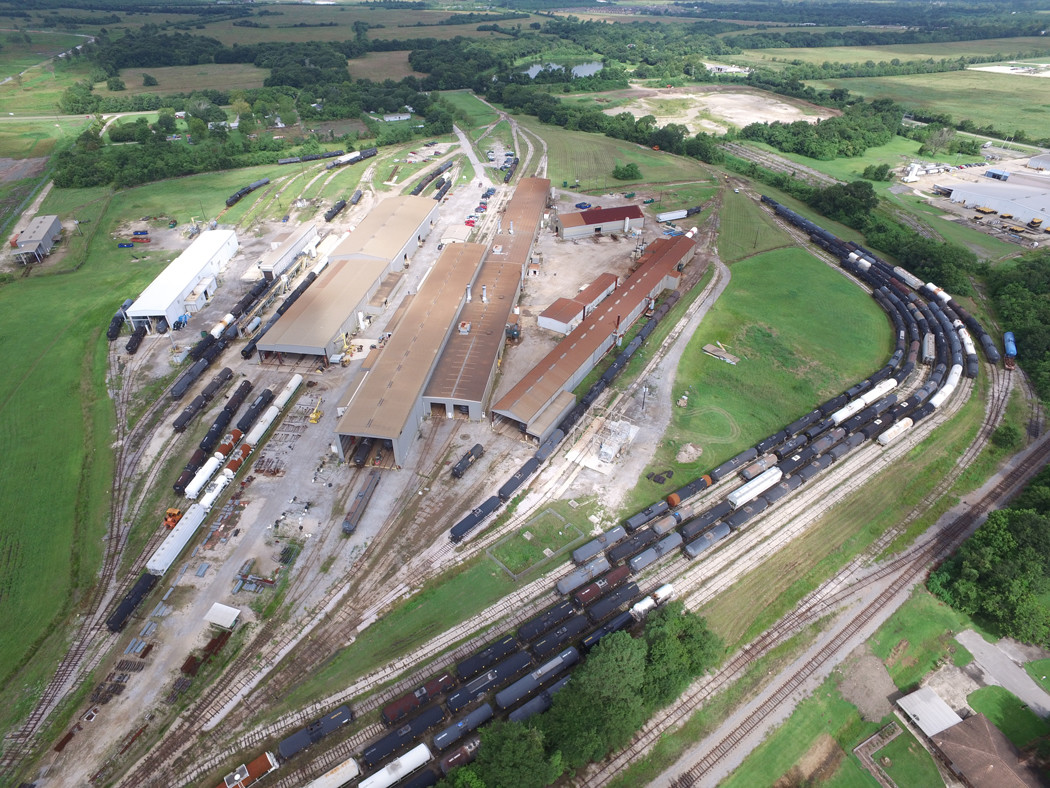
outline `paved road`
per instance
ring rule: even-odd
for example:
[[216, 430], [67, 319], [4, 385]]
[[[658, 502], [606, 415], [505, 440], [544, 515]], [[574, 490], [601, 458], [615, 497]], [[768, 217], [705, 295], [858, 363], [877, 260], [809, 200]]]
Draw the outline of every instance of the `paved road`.
[[956, 635], [957, 641], [973, 654], [975, 661], [985, 673], [987, 683], [1001, 686], [1010, 691], [1024, 702], [1037, 714], [1043, 717], [1050, 717], [1050, 695], [1046, 692], [1014, 661], [997, 645], [989, 643], [973, 630], [967, 630]]

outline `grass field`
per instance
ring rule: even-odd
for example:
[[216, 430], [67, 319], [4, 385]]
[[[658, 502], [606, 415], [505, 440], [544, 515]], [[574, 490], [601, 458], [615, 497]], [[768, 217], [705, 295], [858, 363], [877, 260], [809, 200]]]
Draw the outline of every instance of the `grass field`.
[[719, 255], [723, 262], [730, 264], [762, 252], [794, 244], [794, 239], [781, 230], [768, 212], [761, 209], [755, 201], [745, 195], [727, 191], [723, 198], [718, 245]]
[[[798, 765], [812, 749], [820, 748], [835, 765], [832, 774], [821, 773], [820, 785], [837, 786], [877, 786], [875, 782], [851, 753], [852, 748], [879, 729], [880, 723], [864, 722], [855, 707], [843, 698], [837, 687], [837, 680], [834, 676], [827, 680], [808, 698], [799, 704], [790, 718], [766, 739], [729, 778], [720, 784], [724, 788], [749, 788], [753, 786], [802, 785], [801, 779], [807, 776], [799, 772]], [[902, 785], [918, 785], [922, 783], [902, 783]], [[834, 741], [828, 742], [827, 735]]]
[[934, 203], [911, 194], [893, 194], [886, 191], [881, 195], [887, 200], [909, 211], [924, 220], [930, 227], [947, 241], [969, 248], [980, 257], [991, 260], [996, 260], [1017, 254], [1018, 247], [958, 222], [942, 218], [945, 214]]
[[1050, 47], [1045, 37], [1021, 37], [1013, 38], [922, 44], [905, 44], [878, 46], [764, 49], [744, 50], [741, 54], [722, 58], [727, 61], [741, 63], [769, 65], [777, 62], [786, 64], [796, 60], [805, 63], [842, 63], [889, 62], [896, 59], [901, 61], [955, 59], [960, 57], [985, 56], [1040, 50], [1050, 53]]
[[350, 646], [341, 650], [308, 681], [299, 686], [284, 699], [284, 705], [293, 709], [298, 703], [327, 695], [345, 686], [347, 682], [376, 668], [397, 656], [408, 652], [458, 621], [465, 620], [513, 590], [516, 584], [494, 562], [486, 559], [474, 561], [451, 576], [443, 575], [407, 601], [383, 616]]
[[[672, 421], [647, 470], [676, 469], [676, 479], [693, 479], [811, 408], [877, 368], [891, 352], [890, 327], [876, 303], [849, 281], [802, 249], [792, 248], [753, 256], [734, 264], [730, 284], [691, 339], [677, 371], [673, 396], [688, 394], [688, 407], [673, 409]], [[666, 495], [666, 489], [642, 478], [629, 497], [629, 506], [636, 510]], [[734, 367], [702, 353], [701, 346], [720, 340], [741, 362]], [[694, 463], [678, 464], [674, 458], [680, 446], [687, 441], [703, 448], [703, 455]]]
[[578, 527], [551, 509], [545, 509], [510, 536], [498, 543], [491, 551], [493, 557], [501, 563], [514, 575], [518, 575], [548, 559], [575, 541], [581, 540], [586, 535]]
[[1044, 737], [1050, 734], [1050, 725], [1039, 717], [1014, 694], [1000, 686], [987, 686], [979, 689], [969, 695], [967, 701], [971, 708], [978, 713], [983, 713], [1017, 748], [1024, 748], [1040, 737]]
[[704, 182], [693, 184], [674, 184], [662, 187], [651, 188], [643, 188], [644, 196], [651, 195], [656, 196], [657, 202], [651, 206], [659, 212], [694, 207], [708, 201], [717, 193], [718, 187], [712, 178]]
[[467, 119], [467, 125], [471, 128], [484, 127], [496, 122], [499, 117], [498, 113], [480, 100], [470, 91], [460, 90], [458, 91], [447, 91], [440, 93], [440, 97], [453, 106], [456, 111]]
[[868, 99], [890, 98], [907, 107], [949, 115], [955, 120], [969, 119], [982, 126], [990, 125], [1007, 134], [1023, 130], [1032, 138], [1046, 137], [1050, 111], [1050, 80], [1032, 77], [967, 70], [934, 74], [813, 81], [808, 84], [821, 89], [845, 88]]
[[968, 618], [956, 612], [919, 586], [902, 607], [875, 634], [869, 641], [873, 652], [883, 660], [897, 687], [904, 691], [912, 691], [924, 675], [934, 668], [939, 659], [953, 655], [960, 646], [949, 633], [961, 631], [974, 626]]
[[936, 765], [929, 751], [925, 749], [908, 729], [901, 726], [902, 733], [887, 745], [873, 754], [873, 758], [884, 770], [889, 777], [899, 786], [938, 786], [944, 784]]
[[89, 121], [82, 117], [62, 116], [58, 118], [43, 120], [29, 120], [16, 117], [0, 118], [0, 157], [15, 158], [32, 158], [49, 156], [59, 140], [81, 131]]
[[50, 32], [37, 31], [29, 34], [30, 42], [25, 42], [18, 34], [4, 33], [0, 55], [0, 78], [13, 77], [31, 67], [82, 44], [87, 40], [87, 36], [63, 32]]
[[78, 62], [53, 64], [49, 62], [45, 64], [31, 67], [19, 78], [0, 84], [0, 116], [14, 115], [23, 117], [30, 116], [36, 117], [56, 114], [62, 92], [79, 80], [87, 77], [89, 69], [86, 64]]
[[422, 73], [414, 71], [408, 61], [409, 50], [400, 50], [396, 51], [371, 52], [360, 58], [349, 60], [348, 67], [353, 79], [366, 79], [381, 83], [388, 79], [398, 81], [407, 76], [424, 77]]
[[517, 120], [523, 127], [541, 137], [548, 143], [548, 176], [555, 185], [563, 181], [573, 184], [577, 178], [580, 184], [578, 191], [600, 193], [619, 189], [621, 183], [611, 177], [615, 161], [638, 164], [646, 184], [658, 184], [710, 180], [710, 174], [703, 164], [697, 161], [652, 150], [627, 142], [589, 133], [582, 141], [580, 133], [542, 124], [533, 117], [518, 116]]
[[[94, 85], [94, 92], [101, 96], [115, 96], [148, 93], [156, 94], [189, 93], [194, 91], [211, 90], [227, 91], [260, 88], [269, 74], [269, 69], [259, 68], [251, 64], [242, 63], [226, 64], [207, 63], [191, 66], [175, 66], [152, 68], [130, 68], [121, 70], [120, 75], [126, 86], [126, 91], [109, 91], [104, 81]], [[143, 86], [143, 73], [147, 73], [156, 78], [158, 85], [150, 87]]]
[[1035, 682], [1046, 691], [1050, 692], [1050, 659], [1040, 659], [1025, 664], [1024, 667], [1026, 671]]

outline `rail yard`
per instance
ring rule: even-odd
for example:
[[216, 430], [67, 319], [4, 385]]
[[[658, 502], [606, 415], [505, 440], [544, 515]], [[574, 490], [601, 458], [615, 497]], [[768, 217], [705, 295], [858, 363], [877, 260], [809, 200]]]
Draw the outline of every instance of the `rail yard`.
[[[781, 429], [692, 479], [676, 479], [666, 493], [625, 517], [598, 518], [586, 540], [500, 599], [323, 697], [288, 704], [285, 699], [350, 645], [368, 641], [371, 626], [448, 570], [484, 555], [559, 500], [578, 497], [594, 483], [586, 462], [602, 426], [620, 419], [645, 420], [659, 434], [666, 427], [674, 383], [656, 372], [676, 361], [732, 275], [715, 252], [720, 197], [706, 207], [695, 228], [674, 235], [697, 248], [677, 269], [674, 284], [639, 302], [637, 331], [606, 346], [601, 372], [541, 427], [488, 419], [427, 418], [407, 454], [379, 436], [356, 435], [349, 452], [333, 443], [337, 406], [349, 403], [414, 299], [423, 297], [442, 251], [423, 221], [412, 260], [369, 296], [378, 307], [332, 359], [257, 351], [260, 341], [303, 294], [322, 286], [326, 260], [302, 255], [284, 278], [250, 281], [250, 265], [226, 273], [224, 289], [191, 326], [200, 332], [166, 391], [135, 414], [138, 391], [170, 366], [158, 324], [121, 329], [127, 301], [111, 321], [109, 383], [117, 415], [116, 468], [101, 576], [64, 661], [4, 758], [9, 770], [26, 763], [51, 714], [88, 677], [108, 674], [47, 763], [42, 785], [213, 785], [245, 763], [238, 785], [337, 787], [363, 776], [360, 786], [427, 785], [477, 755], [477, 730], [495, 716], [519, 721], [546, 709], [590, 649], [613, 631], [640, 631], [650, 611], [676, 597], [697, 610], [808, 530], [819, 518], [908, 455], [985, 387], [982, 424], [953, 469], [911, 515], [923, 514], [987, 445], [1016, 389], [1028, 401], [1030, 449], [989, 488], [905, 551], [879, 562], [881, 553], [908, 523], [897, 527], [645, 726], [629, 747], [578, 776], [582, 785], [604, 785], [767, 652], [874, 588], [873, 595], [834, 624], [807, 665], [773, 684], [754, 709], [666, 778], [666, 785], [698, 785], [827, 663], [1012, 491], [1047, 461], [1042, 412], [1021, 370], [1002, 368], [997, 337], [950, 294], [735, 181], [797, 241], [874, 299], [886, 315], [891, 355], [877, 368], [804, 414], [785, 414]], [[516, 182], [546, 175], [545, 142], [510, 120], [516, 154], [474, 229], [474, 242], [511, 246]], [[348, 167], [367, 168], [353, 199], [330, 202], [322, 218], [350, 236], [382, 198], [371, 186], [378, 150], [337, 151], [280, 161], [316, 167], [315, 178], [333, 178]], [[462, 161], [445, 148], [411, 194], [431, 192], [447, 217], [469, 212], [478, 188], [461, 174]], [[508, 346], [490, 399], [494, 403], [556, 340]], [[131, 525], [161, 489], [181, 507], [173, 523], [132, 541]], [[669, 241], [650, 232], [635, 255], [619, 254], [625, 284], [646, 265]], [[225, 203], [274, 200], [289, 184], [265, 178], [238, 189]], [[575, 285], [552, 240], [541, 238], [547, 267]], [[239, 616], [219, 634], [201, 623], [232, 603]], [[209, 659], [218, 663], [205, 682], [194, 679]], [[139, 660], [144, 667], [125, 672], [121, 660]], [[666, 403], [645, 411], [645, 396]]]

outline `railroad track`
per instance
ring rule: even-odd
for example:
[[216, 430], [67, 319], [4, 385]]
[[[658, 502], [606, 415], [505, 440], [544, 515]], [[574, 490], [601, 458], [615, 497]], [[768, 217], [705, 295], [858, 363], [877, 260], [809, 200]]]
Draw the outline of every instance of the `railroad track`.
[[736, 143], [722, 143], [720, 147], [729, 153], [740, 158], [751, 161], [772, 171], [787, 174], [807, 182], [811, 185], [823, 187], [840, 184], [844, 182], [801, 164], [796, 163], [778, 155]]

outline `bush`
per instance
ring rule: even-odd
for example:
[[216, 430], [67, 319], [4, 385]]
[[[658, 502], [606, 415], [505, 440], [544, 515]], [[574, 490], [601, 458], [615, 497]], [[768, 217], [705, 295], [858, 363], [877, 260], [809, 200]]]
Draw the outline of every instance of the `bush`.
[[118, 77], [111, 77], [106, 80], [107, 88], [111, 91], [121, 91], [126, 90], [126, 86], [123, 80]]
[[613, 171], [613, 177], [618, 180], [638, 180], [643, 178], [637, 163], [628, 163], [628, 164], [616, 166]]
[[147, 73], [142, 73], [142, 85], [145, 87], [157, 86], [159, 84], [156, 78], [151, 75]]

